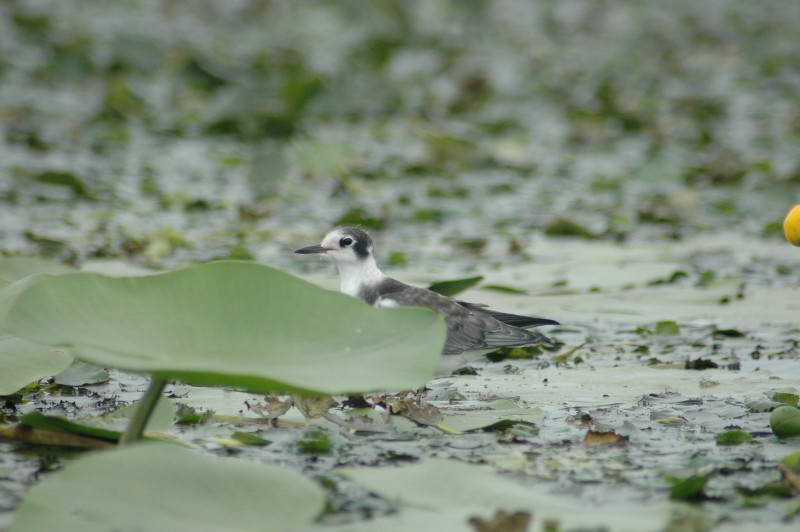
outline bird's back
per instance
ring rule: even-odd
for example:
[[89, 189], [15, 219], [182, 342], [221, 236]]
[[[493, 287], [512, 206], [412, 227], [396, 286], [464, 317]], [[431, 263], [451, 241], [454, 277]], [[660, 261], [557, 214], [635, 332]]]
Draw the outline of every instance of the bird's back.
[[[411, 286], [388, 277], [376, 285], [362, 287], [359, 297], [371, 305], [384, 307], [401, 306], [417, 306], [429, 308], [442, 316], [447, 324], [447, 337], [442, 354], [458, 354], [465, 351], [480, 350], [511, 346], [520, 346], [550, 341], [544, 335], [503, 322], [495, 316], [504, 317], [524, 324], [526, 317], [503, 313], [497, 313], [476, 304], [463, 304], [452, 299], [427, 289]], [[539, 320], [535, 318], [527, 319], [539, 321], [533, 324], [554, 323], [549, 320]]]

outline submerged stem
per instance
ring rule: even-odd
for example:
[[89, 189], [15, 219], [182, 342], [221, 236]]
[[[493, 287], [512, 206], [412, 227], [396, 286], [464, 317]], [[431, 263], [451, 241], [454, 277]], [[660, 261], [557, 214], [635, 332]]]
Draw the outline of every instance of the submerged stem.
[[148, 388], [138, 405], [119, 441], [120, 445], [129, 444], [141, 440], [147, 424], [155, 408], [163, 390], [167, 382], [164, 378], [153, 375]]

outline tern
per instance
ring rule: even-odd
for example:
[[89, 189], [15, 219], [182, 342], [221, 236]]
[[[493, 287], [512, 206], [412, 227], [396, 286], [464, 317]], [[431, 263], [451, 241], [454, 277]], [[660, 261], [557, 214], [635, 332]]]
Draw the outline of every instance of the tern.
[[321, 254], [333, 259], [339, 272], [341, 292], [360, 299], [372, 306], [379, 307], [415, 306], [429, 308], [443, 317], [447, 327], [447, 335], [443, 350], [439, 373], [444, 374], [468, 363], [467, 354], [481, 355], [502, 347], [514, 347], [551, 342], [545, 335], [527, 329], [544, 325], [559, 325], [555, 320], [499, 312], [491, 309], [486, 305], [456, 300], [427, 289], [408, 285], [385, 275], [379, 268], [374, 257], [372, 238], [363, 229], [352, 227], [340, 227], [327, 233], [320, 244], [308, 246], [294, 251], [298, 254]]

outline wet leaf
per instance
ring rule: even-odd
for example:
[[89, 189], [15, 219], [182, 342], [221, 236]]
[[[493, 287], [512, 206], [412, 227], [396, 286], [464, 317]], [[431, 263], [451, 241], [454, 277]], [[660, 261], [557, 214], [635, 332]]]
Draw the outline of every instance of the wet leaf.
[[435, 425], [441, 422], [443, 418], [441, 411], [435, 406], [416, 397], [389, 397], [384, 401], [392, 414], [400, 415], [417, 423], [425, 425]]
[[738, 445], [746, 442], [752, 440], [752, 436], [750, 433], [739, 430], [731, 430], [715, 435], [715, 440], [718, 445]]
[[179, 425], [201, 425], [206, 423], [211, 420], [214, 415], [214, 411], [209, 409], [203, 410], [199, 410], [191, 406], [178, 403], [175, 415], [175, 423]]
[[800, 451], [797, 451], [786, 456], [781, 460], [780, 464], [790, 469], [795, 472], [800, 473]]
[[485, 519], [478, 517], [470, 517], [469, 523], [475, 532], [527, 532], [533, 515], [528, 512], [521, 512], [508, 513], [502, 510], [496, 512], [491, 518]]
[[[82, 418], [78, 421], [83, 425], [86, 425], [116, 431], [123, 431], [137, 408], [139, 402], [135, 402], [128, 405], [124, 406], [98, 417]], [[146, 427], [147, 432], [167, 432], [174, 425], [177, 409], [175, 404], [171, 398], [163, 397], [158, 401]]]
[[589, 239], [593, 239], [597, 236], [583, 226], [568, 218], [560, 217], [551, 221], [544, 229], [544, 234], [548, 236], [559, 237], [575, 237]]
[[62, 372], [55, 376], [55, 382], [60, 385], [74, 387], [103, 383], [109, 381], [109, 375], [107, 370], [96, 365], [78, 360], [76, 360]]
[[33, 176], [36, 181], [50, 185], [62, 186], [72, 190], [75, 196], [85, 198], [89, 196], [89, 193], [85, 183], [71, 172], [53, 171], [45, 171]]
[[736, 329], [715, 329], [713, 333], [715, 337], [739, 338], [747, 336], [746, 334]]
[[264, 446], [268, 445], [273, 442], [269, 441], [271, 440], [264, 439], [251, 433], [238, 431], [239, 432], [234, 432], [231, 436], [231, 438], [243, 444], [253, 446]]
[[559, 520], [564, 530], [605, 528], [611, 530], [660, 531], [666, 521], [668, 510], [665, 505], [650, 505], [646, 509], [629, 505], [619, 506], [612, 503], [592, 507], [588, 512], [586, 506], [563, 497], [549, 494], [545, 490], [523, 485], [496, 473], [488, 467], [473, 465], [454, 460], [429, 460], [406, 466], [387, 468], [345, 468], [337, 471], [371, 491], [399, 505], [399, 511], [393, 517], [368, 521], [357, 530], [399, 531], [404, 530], [450, 530], [455, 522], [465, 523], [477, 514], [493, 515], [500, 510], [510, 513], [520, 511], [534, 513], [539, 520]]
[[541, 346], [525, 346], [523, 347], [505, 347], [486, 354], [486, 357], [493, 362], [498, 362], [509, 359], [522, 360], [537, 359], [543, 352]]
[[9, 336], [0, 335], [0, 396], [13, 394], [25, 386], [42, 378], [51, 376], [60, 373], [72, 363], [73, 358], [63, 350], [41, 345], [25, 340]]
[[798, 399], [800, 399], [797, 394], [788, 392], [776, 392], [771, 397], [772, 401], [792, 406], [798, 406]]
[[781, 438], [783, 437], [800, 436], [800, 409], [792, 406], [782, 406], [775, 409], [770, 416], [770, 425], [775, 435]]
[[141, 530], [169, 530], [175, 532], [191, 532], [221, 530], [285, 530], [302, 528], [310, 524], [323, 509], [325, 495], [315, 483], [283, 467], [213, 457], [172, 445], [160, 443], [145, 443], [87, 456], [69, 464], [61, 471], [51, 475], [32, 488], [17, 510], [10, 532], [39, 532], [45, 530], [58, 530], [62, 532], [99, 532], [130, 529], [132, 523]]
[[99, 439], [66, 432], [57, 431], [45, 429], [38, 429], [22, 424], [6, 427], [0, 427], [0, 440], [5, 440], [23, 442], [28, 444], [58, 447], [66, 447], [82, 449], [107, 449], [115, 446], [116, 444], [103, 439]]
[[270, 394], [265, 399], [264, 404], [255, 403], [250, 405], [250, 410], [267, 419], [276, 419], [284, 415], [292, 407], [294, 403], [291, 397], [285, 401], [281, 401], [279, 397], [274, 394]]
[[92, 426], [85, 425], [67, 420], [59, 417], [46, 415], [39, 412], [33, 412], [24, 416], [20, 419], [20, 423], [29, 427], [37, 429], [78, 435], [101, 440], [111, 443], [115, 443], [119, 440], [120, 432]]
[[330, 452], [332, 448], [332, 444], [326, 433], [322, 431], [313, 431], [306, 434], [303, 439], [299, 440], [297, 443], [298, 452], [305, 454], [326, 454]]
[[387, 220], [384, 218], [368, 214], [363, 208], [351, 208], [344, 213], [335, 221], [335, 225], [348, 226], [358, 226], [366, 229], [381, 230], [385, 229], [387, 225]]
[[479, 283], [483, 280], [483, 276], [472, 277], [438, 282], [429, 285], [428, 289], [441, 294], [445, 296], [452, 297], [471, 288]]
[[445, 410], [442, 424], [454, 430], [465, 432], [480, 430], [488, 430], [492, 427], [498, 430], [502, 430], [516, 423], [539, 425], [544, 419], [544, 411], [539, 408], [529, 408], [513, 407], [509, 408], [480, 410]]
[[311, 395], [293, 394], [292, 397], [294, 404], [307, 419], [312, 419], [320, 417], [327, 413], [331, 408], [335, 407], [337, 403], [332, 396], [326, 395], [319, 396]]
[[706, 498], [704, 490], [710, 475], [695, 475], [685, 478], [667, 478], [674, 484], [670, 492], [670, 499], [677, 500], [691, 502], [695, 502], [700, 501]]
[[[309, 390], [330, 393], [412, 388], [421, 385], [434, 373], [445, 332], [442, 319], [429, 310], [413, 308], [374, 309], [346, 296], [321, 289], [272, 268], [252, 263], [222, 261], [204, 264], [162, 274], [135, 278], [111, 278], [95, 274], [82, 273], [35, 277], [14, 298], [3, 325], [9, 332], [46, 345], [70, 345], [78, 358], [103, 366], [151, 373], [197, 385], [232, 385], [257, 392]], [[313, 316], [314, 335], [306, 325]]]
[[529, 293], [525, 290], [505, 285], [491, 284], [486, 285], [482, 285], [480, 288], [482, 289], [504, 293], [510, 294], [521, 295], [526, 295]]
[[655, 334], [660, 335], [676, 335], [680, 333], [680, 329], [677, 323], [673, 321], [660, 321], [656, 323], [655, 330]]
[[43, 273], [55, 275], [66, 273], [74, 272], [75, 270], [57, 262], [34, 257], [5, 257], [0, 259], [0, 291], [11, 283], [31, 275]]
[[583, 445], [592, 446], [626, 445], [628, 437], [620, 435], [613, 431], [597, 432], [599, 431], [588, 430], [582, 441]]

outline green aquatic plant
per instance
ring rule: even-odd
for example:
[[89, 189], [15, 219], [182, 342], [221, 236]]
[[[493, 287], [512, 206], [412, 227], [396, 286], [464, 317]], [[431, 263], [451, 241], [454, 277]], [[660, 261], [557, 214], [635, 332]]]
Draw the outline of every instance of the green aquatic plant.
[[121, 439], [121, 444], [139, 440], [166, 383], [171, 379], [202, 386], [231, 386], [259, 393], [280, 391], [304, 394], [336, 394], [405, 389], [422, 386], [434, 373], [445, 334], [444, 323], [434, 312], [419, 308], [375, 309], [349, 297], [320, 288], [278, 270], [253, 263], [220, 260], [151, 276], [117, 278], [91, 273], [34, 276], [19, 282], [5, 301], [4, 331], [42, 346], [66, 348], [77, 358], [100, 366], [150, 374], [150, 385]]

